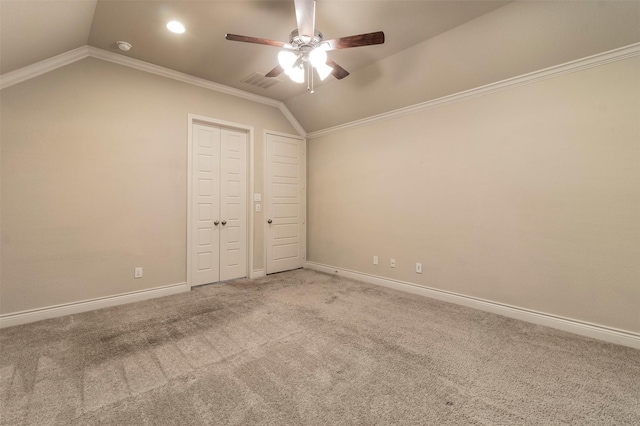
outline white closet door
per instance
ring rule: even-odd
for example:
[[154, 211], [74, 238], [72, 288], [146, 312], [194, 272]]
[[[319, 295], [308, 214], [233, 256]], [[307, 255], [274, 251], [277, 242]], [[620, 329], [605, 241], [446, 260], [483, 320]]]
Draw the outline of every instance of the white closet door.
[[223, 128], [221, 132], [221, 159], [220, 216], [221, 220], [220, 239], [220, 281], [228, 280], [247, 276], [247, 160], [247, 133]]
[[193, 230], [191, 242], [192, 260], [191, 265], [192, 285], [199, 285], [218, 281], [220, 268], [219, 237], [219, 226], [214, 225], [214, 222], [219, 220], [220, 201], [220, 163], [219, 159], [220, 145], [220, 128], [193, 124], [193, 165], [192, 186], [193, 190], [192, 205], [192, 222]]
[[279, 135], [267, 134], [267, 153], [266, 158], [267, 180], [266, 184], [267, 208], [267, 274], [303, 267], [305, 248], [305, 193], [304, 188], [305, 174], [304, 144], [303, 140]]

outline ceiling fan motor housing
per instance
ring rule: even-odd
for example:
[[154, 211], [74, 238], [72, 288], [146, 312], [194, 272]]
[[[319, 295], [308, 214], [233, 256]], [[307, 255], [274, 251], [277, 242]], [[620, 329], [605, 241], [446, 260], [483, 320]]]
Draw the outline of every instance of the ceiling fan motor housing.
[[299, 35], [299, 31], [295, 28], [290, 35], [290, 43], [294, 49], [298, 49], [304, 52], [308, 52], [319, 46], [323, 42], [323, 37], [322, 33], [317, 30], [314, 30], [314, 36], [312, 37], [307, 36], [303, 35]]
[[[295, 0], [294, 5], [296, 13], [297, 28], [290, 33], [290, 43], [267, 39], [233, 34], [224, 35], [227, 40], [266, 45], [282, 48], [278, 55], [279, 65], [267, 73], [265, 77], [276, 77], [285, 71], [295, 82], [303, 82], [305, 69], [312, 75], [310, 71], [313, 66], [323, 81], [327, 76], [332, 75], [339, 80], [347, 77], [350, 73], [334, 61], [327, 58], [327, 52], [333, 50], [375, 45], [384, 43], [385, 37], [382, 31], [360, 34], [346, 37], [324, 40], [322, 33], [315, 29], [315, 0]], [[305, 63], [310, 63], [309, 67], [305, 67]], [[295, 71], [296, 78], [291, 77]]]

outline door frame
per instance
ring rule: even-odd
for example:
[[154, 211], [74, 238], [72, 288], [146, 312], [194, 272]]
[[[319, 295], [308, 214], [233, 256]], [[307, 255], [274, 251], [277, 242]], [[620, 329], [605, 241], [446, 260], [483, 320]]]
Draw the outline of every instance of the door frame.
[[198, 123], [237, 130], [245, 131], [248, 137], [247, 150], [247, 169], [248, 173], [247, 180], [247, 222], [248, 227], [247, 234], [247, 251], [248, 255], [247, 268], [247, 277], [253, 278], [252, 274], [254, 259], [254, 251], [253, 247], [254, 237], [253, 233], [254, 229], [254, 212], [252, 208], [253, 204], [250, 200], [253, 198], [254, 184], [254, 172], [255, 168], [254, 159], [254, 130], [253, 126], [221, 120], [189, 113], [188, 116], [188, 136], [187, 175], [187, 223], [186, 236], [187, 252], [186, 256], [187, 278], [186, 285], [188, 289], [192, 289], [192, 275], [191, 271], [192, 263], [192, 251], [191, 246], [192, 238], [192, 202], [193, 190], [192, 186], [193, 164], [193, 124]]
[[301, 175], [303, 180], [302, 183], [303, 187], [302, 214], [302, 234], [301, 238], [302, 242], [302, 267], [306, 267], [306, 253], [307, 243], [306, 239], [307, 227], [306, 223], [307, 203], [307, 194], [306, 190], [307, 182], [307, 139], [297, 134], [290, 134], [276, 131], [266, 130], [263, 131], [263, 144], [262, 148], [263, 154], [263, 179], [264, 197], [262, 201], [264, 206], [264, 221], [263, 225], [264, 233], [264, 257], [263, 261], [264, 267], [264, 275], [267, 275], [268, 245], [268, 230], [267, 221], [270, 213], [269, 208], [270, 203], [269, 197], [270, 195], [267, 183], [267, 139], [268, 135], [280, 136], [300, 140], [302, 143], [303, 150], [302, 155], [303, 159], [302, 163], [303, 171]]

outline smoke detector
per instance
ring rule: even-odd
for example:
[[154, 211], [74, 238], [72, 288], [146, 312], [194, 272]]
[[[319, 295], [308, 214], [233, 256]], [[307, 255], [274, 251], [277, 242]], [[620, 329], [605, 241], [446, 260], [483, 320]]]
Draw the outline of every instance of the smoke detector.
[[120, 50], [125, 51], [125, 52], [130, 50], [132, 47], [133, 46], [129, 43], [125, 41], [117, 41], [116, 44]]

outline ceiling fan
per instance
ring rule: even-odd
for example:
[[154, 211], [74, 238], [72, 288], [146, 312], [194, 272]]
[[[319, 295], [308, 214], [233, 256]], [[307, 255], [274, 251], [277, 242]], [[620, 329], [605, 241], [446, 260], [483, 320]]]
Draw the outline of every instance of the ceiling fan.
[[315, 28], [315, 0], [294, 0], [297, 24], [297, 28], [292, 31], [288, 43], [268, 39], [232, 34], [226, 34], [225, 38], [228, 40], [267, 45], [284, 49], [278, 55], [278, 65], [264, 76], [269, 77], [275, 77], [284, 72], [295, 82], [304, 83], [306, 73], [312, 86], [307, 88], [313, 93], [313, 74], [312, 69], [316, 70], [322, 81], [331, 75], [340, 80], [348, 76], [349, 72], [327, 57], [327, 52], [333, 50], [381, 44], [386, 40], [382, 31], [356, 35], [328, 40], [324, 40], [323, 34]]

